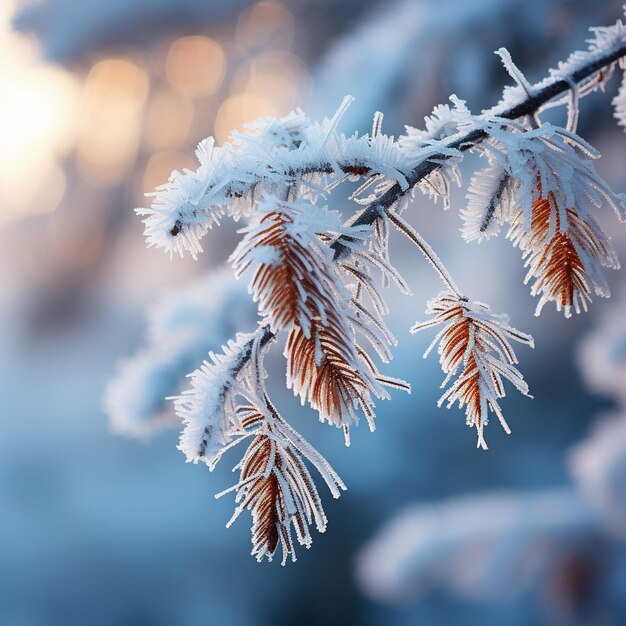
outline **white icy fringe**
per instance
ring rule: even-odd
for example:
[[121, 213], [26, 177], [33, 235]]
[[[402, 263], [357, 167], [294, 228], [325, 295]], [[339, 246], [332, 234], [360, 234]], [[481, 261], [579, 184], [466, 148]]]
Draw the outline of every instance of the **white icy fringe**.
[[438, 407], [446, 401], [448, 409], [457, 401], [460, 408], [466, 407], [466, 424], [477, 429], [477, 446], [487, 450], [483, 431], [488, 422], [490, 409], [496, 414], [505, 432], [510, 435], [510, 430], [504, 418], [498, 400], [506, 396], [503, 379], [510, 381], [520, 393], [529, 396], [528, 386], [515, 366], [519, 362], [508, 340], [511, 339], [534, 348], [533, 338], [509, 325], [508, 316], [494, 314], [486, 304], [471, 301], [449, 292], [443, 292], [429, 301], [426, 312], [435, 316], [426, 322], [416, 323], [411, 329], [412, 334], [442, 324], [443, 328], [438, 333], [424, 354], [425, 359], [437, 343], [441, 367], [446, 376], [441, 388], [445, 387], [462, 369], [460, 374], [438, 401]]
[[414, 601], [436, 590], [443, 590], [467, 600], [488, 602], [521, 594], [532, 584], [540, 584], [542, 574], [547, 573], [569, 546], [579, 545], [581, 538], [592, 536], [597, 532], [593, 514], [575, 490], [563, 488], [524, 494], [505, 492], [497, 492], [461, 497], [437, 503], [414, 505], [392, 519], [383, 530], [362, 549], [357, 562], [357, 579], [365, 593], [376, 600], [388, 603], [402, 603], [408, 600]]
[[[441, 198], [445, 209], [450, 208], [450, 194], [453, 185], [462, 186], [462, 177], [458, 164], [463, 158], [462, 152], [449, 145], [464, 134], [471, 125], [473, 118], [465, 102], [454, 95], [449, 96], [453, 106], [446, 104], [435, 106], [430, 116], [425, 116], [425, 131], [406, 125], [406, 133], [398, 138], [398, 145], [416, 165], [429, 160], [439, 164], [437, 168], [419, 182], [417, 186], [426, 195], [436, 201]], [[448, 158], [442, 160], [442, 155]]]
[[[524, 211], [526, 231], [530, 229], [533, 204], [538, 197], [547, 198], [552, 193], [563, 225], [567, 224], [566, 209], [574, 207], [584, 220], [605, 203], [613, 209], [621, 220], [626, 219], [626, 195], [614, 193], [607, 183], [600, 178], [590, 159], [597, 159], [600, 155], [594, 148], [579, 136], [565, 129], [545, 123], [538, 128], [529, 129], [520, 123], [500, 118], [492, 118], [476, 124], [488, 134], [490, 139], [480, 146], [489, 157], [490, 161], [506, 171], [515, 181], [513, 203]], [[487, 190], [483, 195], [484, 203], [488, 204], [492, 199]], [[498, 177], [499, 170], [495, 167], [491, 172], [492, 177]]]
[[[594, 219], [593, 213], [605, 203], [612, 207], [622, 221], [626, 216], [626, 196], [614, 193], [597, 174], [589, 158], [598, 158], [598, 153], [580, 137], [566, 130], [547, 123], [536, 129], [528, 129], [516, 122], [496, 118], [482, 123], [482, 128], [490, 137], [480, 148], [491, 164], [473, 177], [468, 193], [468, 207], [460, 212], [464, 222], [463, 233], [466, 240], [480, 240], [498, 234], [503, 223], [511, 223], [506, 236], [522, 250], [529, 271], [524, 282], [535, 279], [531, 292], [540, 297], [536, 310], [537, 316], [547, 302], [555, 300], [551, 280], [558, 280], [548, 251], [552, 240], [560, 233], [566, 233], [580, 258], [585, 273], [579, 278], [581, 289], [575, 289], [571, 304], [563, 304], [556, 298], [556, 307], [570, 317], [572, 306], [577, 313], [586, 309], [592, 293], [608, 298], [610, 290], [602, 272], [603, 267], [619, 269], [619, 262], [608, 237]], [[538, 203], [543, 200], [550, 202], [550, 216], [543, 233], [538, 233], [538, 223], [534, 214]]]
[[420, 130], [406, 125], [406, 135], [399, 138], [400, 145], [407, 151], [428, 145], [435, 141], [448, 138], [458, 133], [461, 128], [471, 121], [471, 113], [465, 102], [455, 95], [451, 95], [450, 100], [453, 106], [446, 104], [435, 105], [431, 115], [424, 118], [425, 130]]
[[618, 93], [614, 98], [612, 102], [614, 109], [614, 115], [617, 120], [619, 125], [623, 127], [626, 133], [626, 74], [623, 74], [622, 81]]
[[482, 241], [498, 235], [502, 226], [509, 218], [515, 206], [515, 189], [518, 183], [503, 166], [494, 162], [487, 167], [478, 171], [471, 179], [466, 197], [468, 202], [467, 206], [459, 211], [463, 222], [462, 234], [466, 241]]
[[145, 343], [135, 354], [120, 363], [116, 374], [108, 384], [104, 399], [104, 405], [111, 430], [119, 434], [146, 439], [164, 428], [177, 426], [180, 422], [165, 397], [180, 393], [184, 385], [186, 375], [212, 350], [217, 349], [242, 328], [253, 328], [257, 319], [256, 308], [247, 295], [245, 287], [233, 279], [230, 269], [215, 270], [184, 288], [170, 294], [149, 312], [148, 333]]
[[407, 188], [406, 174], [411, 171], [413, 163], [400, 149], [394, 139], [383, 134], [346, 137], [337, 131], [337, 124], [353, 98], [347, 96], [335, 115], [320, 122], [311, 122], [299, 109], [282, 118], [262, 118], [246, 126], [246, 133], [234, 132], [224, 147], [216, 147], [211, 137], [200, 143], [196, 154], [201, 166], [195, 171], [173, 172], [169, 182], [156, 190], [151, 208], [136, 209], [138, 214], [145, 216], [147, 244], [162, 247], [167, 251], [182, 254], [186, 250], [195, 257], [201, 251], [200, 240], [213, 225], [226, 213], [236, 219], [249, 214], [262, 191], [271, 193], [290, 180], [296, 181], [302, 195], [322, 193], [330, 180], [341, 179], [346, 173], [356, 178], [367, 173], [379, 174]]
[[570, 456], [570, 467], [580, 489], [608, 530], [620, 540], [626, 540], [626, 414], [622, 413], [603, 417], [595, 426], [590, 437], [584, 440], [575, 447]]
[[[626, 45], [626, 30], [620, 20], [612, 27], [591, 29], [594, 34], [587, 51], [574, 53], [556, 69], [550, 71], [550, 77], [532, 86], [515, 65], [505, 48], [496, 51], [518, 86], [505, 88], [502, 101], [495, 107], [467, 120], [466, 128], [484, 130], [490, 138], [477, 149], [489, 158], [490, 165], [473, 177], [468, 193], [468, 207], [461, 212], [464, 223], [463, 233], [466, 240], [481, 240], [497, 234], [502, 224], [510, 220], [513, 207], [522, 207], [525, 217], [525, 231], [530, 229], [533, 202], [539, 197], [547, 198], [552, 193], [561, 216], [561, 229], [567, 229], [566, 208], [575, 208], [584, 221], [591, 220], [590, 213], [606, 201], [623, 221], [626, 217], [626, 200], [622, 194], [615, 194], [596, 173], [589, 159], [599, 157], [598, 153], [574, 132], [578, 115], [578, 98], [596, 89], [602, 88], [611, 75], [616, 63], [611, 64], [601, 78], [594, 74], [576, 85], [572, 82], [572, 91], [542, 107], [547, 108], [568, 101], [568, 130], [545, 123], [537, 128], [528, 128], [525, 124], [504, 119], [498, 115], [553, 83], [563, 80], [571, 80], [571, 75], [582, 67]], [[604, 284], [597, 286], [598, 292], [604, 292]], [[589, 274], [598, 274], [592, 266]], [[619, 96], [615, 103], [619, 111]]]
[[209, 353], [209, 361], [204, 361], [203, 365], [190, 374], [191, 387], [174, 399], [177, 414], [183, 421], [184, 427], [178, 448], [185, 454], [188, 462], [204, 461], [212, 470], [220, 458], [225, 448], [241, 429], [236, 412], [236, 396], [255, 393], [258, 378], [261, 374], [257, 368], [263, 347], [261, 343], [267, 330], [264, 326], [253, 333], [238, 333], [236, 340], [230, 340], [221, 354]]
[[[240, 409], [239, 414], [243, 421], [248, 416], [255, 415], [261, 419], [251, 429], [241, 429], [239, 441], [249, 437], [255, 436], [240, 462], [233, 469], [241, 471], [240, 480], [236, 485], [216, 495], [216, 499], [235, 489], [238, 506], [226, 526], [230, 527], [246, 508], [252, 512], [252, 554], [260, 562], [265, 557], [272, 562], [275, 551], [269, 543], [265, 517], [272, 506], [279, 512], [276, 531], [282, 551], [281, 565], [285, 565], [290, 556], [293, 563], [297, 560], [292, 535], [292, 527], [299, 544], [308, 548], [313, 544], [309, 526], [314, 523], [318, 531], [324, 533], [327, 527], [327, 518], [319, 495], [310, 473], [304, 463], [303, 458], [307, 459], [319, 472], [334, 498], [339, 498], [342, 490], [346, 490], [346, 486], [324, 457], [320, 454], [280, 417], [263, 391], [266, 403], [264, 411], [256, 407], [247, 407]], [[280, 494], [264, 493], [264, 483], [273, 474], [276, 478]], [[270, 446], [270, 454], [265, 454], [264, 446]]]
[[[620, 19], [614, 25], [606, 27], [593, 27], [589, 29], [593, 36], [587, 40], [588, 50], [574, 52], [564, 61], [558, 63], [557, 67], [549, 70], [549, 75], [541, 81], [531, 85], [523, 78], [524, 84], [520, 84], [521, 72], [513, 77], [517, 84], [504, 89], [502, 98], [496, 106], [484, 112], [486, 116], [496, 116], [519, 103], [527, 97], [528, 93], [532, 94], [562, 80], [568, 80], [578, 70], [623, 48], [626, 43], [626, 28]], [[577, 99], [599, 89], [603, 89], [613, 73], [616, 63], [612, 63], [601, 76], [594, 72], [576, 86]], [[566, 102], [571, 98], [570, 94], [561, 94], [542, 108], [549, 108]], [[505, 61], [505, 67], [509, 70], [509, 65]]]
[[[550, 70], [550, 76], [532, 86], [513, 62], [507, 50], [503, 48], [497, 51], [517, 85], [505, 88], [501, 102], [479, 116], [471, 116], [466, 120], [465, 129], [482, 129], [488, 133], [490, 140], [483, 143], [480, 149], [490, 159], [490, 166], [478, 174], [471, 183], [468, 195], [469, 206], [462, 212], [464, 223], [463, 233], [467, 240], [481, 240], [497, 234], [500, 225], [509, 219], [513, 203], [524, 209], [528, 231], [538, 181], [542, 185], [541, 194], [545, 199], [552, 192], [563, 215], [566, 208], [576, 208], [583, 219], [587, 219], [591, 211], [606, 201], [622, 220], [626, 219], [626, 200], [622, 194], [615, 194], [597, 174], [588, 159], [600, 157], [598, 153], [575, 133], [579, 98], [604, 86], [611, 76], [617, 61], [610, 65], [602, 75], [593, 74], [576, 85], [572, 82], [572, 91], [544, 105], [543, 109], [567, 102], [569, 110], [567, 131], [544, 122], [539, 128], [530, 129], [521, 123], [503, 119], [499, 115], [542, 89], [562, 80], [569, 80], [578, 69], [625, 46], [626, 42], [626, 29], [619, 19], [614, 26], [593, 28], [594, 37], [588, 41], [589, 50], [575, 52], [555, 69]], [[502, 169], [512, 178], [503, 186]], [[623, 111], [619, 95], [615, 101], [616, 111]], [[566, 228], [567, 220], [562, 220], [562, 228]]]

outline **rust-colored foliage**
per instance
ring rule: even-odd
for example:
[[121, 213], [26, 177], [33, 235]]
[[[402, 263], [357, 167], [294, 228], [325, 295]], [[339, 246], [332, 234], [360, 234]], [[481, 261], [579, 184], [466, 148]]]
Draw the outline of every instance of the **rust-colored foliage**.
[[457, 401], [460, 408], [465, 407], [467, 425], [477, 428], [479, 447], [486, 448], [483, 431], [488, 419], [489, 409], [496, 414], [506, 432], [510, 432], [497, 401], [505, 396], [504, 378], [508, 379], [524, 394], [528, 394], [528, 387], [514, 365], [518, 362], [509, 341], [511, 339], [533, 346], [532, 338], [510, 326], [506, 317], [493, 314], [486, 305], [468, 300], [448, 292], [444, 292], [429, 302], [428, 312], [434, 314], [432, 320], [414, 325], [413, 332], [443, 324], [443, 328], [427, 352], [439, 341], [438, 351], [442, 369], [446, 375], [444, 386], [456, 375], [455, 380], [439, 400], [440, 405], [447, 401], [449, 407]]
[[250, 290], [260, 304], [260, 312], [270, 321], [273, 331], [290, 330], [285, 349], [288, 383], [304, 402], [308, 402], [319, 412], [321, 420], [342, 428], [349, 442], [349, 425], [357, 419], [356, 410], [361, 407], [373, 429], [373, 404], [370, 396], [373, 380], [369, 377], [370, 371], [356, 350], [354, 333], [346, 316], [351, 307], [349, 294], [336, 275], [330, 252], [315, 235], [294, 237], [292, 227], [294, 219], [287, 211], [272, 210], [265, 213], [251, 229], [239, 250], [234, 255], [235, 266], [239, 275], [253, 264], [259, 251], [270, 251], [265, 260], [261, 257], [250, 282]]
[[[258, 230], [253, 233], [248, 242], [249, 250], [271, 248], [275, 257], [271, 262], [260, 262], [250, 282], [250, 291], [259, 302], [260, 313], [268, 317], [273, 330], [277, 331], [289, 327], [303, 315], [308, 318], [315, 306], [319, 290], [311, 279], [312, 267], [319, 269], [319, 260], [311, 258], [311, 251], [289, 233], [289, 225], [293, 223], [292, 218], [284, 212], [270, 211], [261, 218]], [[249, 255], [245, 262], [238, 261], [237, 270], [240, 275], [253, 262]]]
[[[253, 522], [252, 527], [252, 542], [254, 546], [254, 551], [261, 554], [273, 554], [277, 548], [279, 537], [279, 529], [281, 522], [281, 515], [285, 510], [284, 497], [280, 489], [276, 472], [272, 471], [266, 477], [263, 473], [264, 468], [271, 454], [271, 442], [266, 435], [260, 435], [255, 438], [251, 447], [253, 451], [242, 468], [241, 481], [254, 480], [243, 504], [252, 511]], [[276, 469], [280, 470], [280, 457], [276, 462]]]
[[[259, 561], [266, 557], [271, 560], [278, 547], [282, 545], [283, 563], [290, 557], [295, 561], [296, 557], [291, 531], [292, 523], [300, 545], [311, 546], [311, 537], [307, 526], [314, 520], [320, 532], [325, 529], [326, 520], [320, 499], [309, 472], [296, 451], [272, 429], [272, 422], [253, 406], [239, 407], [238, 412], [244, 429], [257, 427], [256, 433], [240, 464], [240, 479], [236, 488], [239, 505], [231, 522], [246, 508], [252, 513], [252, 553]], [[281, 420], [275, 412], [272, 418]]]
[[536, 310], [538, 314], [546, 303], [551, 301], [569, 317], [573, 308], [577, 312], [586, 310], [594, 292], [602, 297], [608, 295], [609, 291], [600, 274], [600, 266], [617, 268], [619, 265], [607, 237], [591, 217], [583, 218], [575, 207], [560, 210], [554, 195], [550, 192], [543, 198], [539, 186], [532, 208], [532, 216], [529, 230], [525, 222], [524, 210], [518, 210], [512, 220], [508, 236], [523, 252], [529, 269], [526, 280], [535, 278], [531, 294], [541, 296]]
[[[533, 346], [533, 338], [510, 327], [507, 316], [494, 314], [487, 305], [468, 299], [426, 239], [403, 216], [417, 189], [449, 206], [452, 183], [462, 185], [460, 164], [468, 153], [478, 153], [490, 162], [470, 182], [463, 232], [467, 240], [484, 240], [496, 235], [509, 223], [508, 235], [521, 250], [538, 299], [537, 314], [549, 300], [568, 315], [586, 308], [593, 295], [610, 295], [601, 268], [619, 266], [608, 237], [592, 218], [597, 208], [610, 205], [626, 221], [626, 195], [613, 192], [591, 164], [600, 154], [576, 133], [579, 99], [601, 86], [626, 59], [626, 29], [620, 20], [612, 27], [594, 29], [587, 51], [574, 53], [540, 82], [530, 85], [504, 47], [497, 51], [517, 87], [506, 89], [497, 105], [474, 115], [456, 95], [434, 109], [423, 129], [408, 127], [399, 139], [382, 132], [382, 113], [376, 113], [371, 134], [339, 132], [338, 125], [353, 97], [346, 96], [334, 115], [315, 123], [299, 109], [281, 118], [264, 117], [231, 134], [222, 147], [209, 137], [197, 145], [198, 169], [172, 173], [167, 183], [156, 190], [150, 207], [136, 209], [144, 217], [146, 241], [171, 253], [202, 253], [201, 239], [226, 216], [248, 224], [239, 231], [244, 235], [231, 258], [238, 277], [250, 269], [250, 289], [263, 320], [253, 333], [240, 334], [191, 374], [191, 388], [175, 399], [176, 412], [185, 424], [179, 447], [190, 462], [203, 462], [212, 470], [227, 451], [242, 444], [249, 447], [238, 465], [240, 479], [234, 487], [239, 505], [233, 519], [246, 509], [253, 515], [253, 555], [271, 559], [281, 546], [284, 560], [295, 559], [294, 543], [311, 545], [310, 524], [326, 529], [324, 512], [304, 460], [315, 467], [335, 498], [346, 487], [324, 458], [278, 414], [267, 397], [263, 360], [268, 344], [286, 335], [287, 387], [318, 411], [321, 420], [342, 428], [349, 444], [349, 430], [362, 411], [374, 430], [373, 398], [388, 398], [384, 386], [411, 391], [407, 382], [381, 375], [363, 345], [387, 364], [396, 341], [384, 322], [388, 308], [378, 289], [394, 282], [402, 293], [411, 293], [389, 255], [389, 224], [408, 238], [440, 278], [446, 290], [428, 302], [429, 321], [416, 324], [412, 331], [441, 326], [430, 349], [436, 344], [445, 378], [440, 404], [459, 405], [478, 434], [478, 445], [486, 449], [483, 431], [492, 411], [509, 433], [499, 403], [505, 394], [505, 380], [528, 396], [511, 341]], [[162, 361], [163, 352], [171, 350], [170, 334], [185, 339], [174, 355], [182, 364], [195, 348], [180, 323], [169, 324], [156, 350], [158, 375], [166, 364], [173, 375], [179, 364]], [[568, 103], [567, 125], [563, 128], [541, 120], [544, 109]], [[129, 372], [142, 383], [155, 377], [142, 352], [137, 360], [142, 369]], [[210, 315], [229, 314], [233, 307], [211, 302]], [[342, 205], [346, 199], [353, 208], [349, 217], [327, 207]], [[626, 112], [623, 86], [616, 102], [621, 122]], [[131, 397], [144, 421], [144, 404]]]
[[[482, 395], [481, 378], [476, 359], [476, 352], [485, 350], [484, 342], [473, 326], [476, 322], [470, 318], [465, 316], [465, 312], [462, 306], [455, 306], [450, 309], [441, 313], [439, 318], [442, 323], [448, 322], [448, 326], [442, 334], [439, 350], [443, 370], [449, 374], [462, 366], [462, 370], [453, 386], [460, 408], [466, 407], [467, 424], [475, 426], [479, 435], [478, 444], [484, 447], [483, 428], [487, 416], [481, 415], [486, 408], [486, 400]], [[490, 375], [493, 381], [504, 395], [502, 384], [496, 371], [490, 370]]]
[[369, 393], [368, 385], [360, 371], [354, 369], [351, 338], [341, 334], [333, 324], [329, 316], [330, 324], [323, 326], [317, 321], [313, 324], [310, 337], [306, 337], [301, 327], [296, 324], [290, 332], [285, 350], [288, 362], [287, 367], [288, 379], [294, 390], [302, 399], [310, 402], [312, 407], [320, 412], [320, 419], [334, 425], [343, 427], [347, 438], [349, 424], [356, 418], [355, 409], [359, 407], [363, 410], [369, 422], [373, 426], [372, 404]]

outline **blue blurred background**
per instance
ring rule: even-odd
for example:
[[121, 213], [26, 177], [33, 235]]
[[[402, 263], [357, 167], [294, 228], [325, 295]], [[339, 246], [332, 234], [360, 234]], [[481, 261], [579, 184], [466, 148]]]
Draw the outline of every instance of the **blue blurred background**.
[[[329, 0], [292, 2], [232, 0], [44, 0], [33, 4], [6, 0], [0, 6], [0, 242], [0, 625], [7, 626], [313, 625], [626, 624], [626, 559], [619, 538], [591, 513], [564, 547], [549, 549], [569, 527], [566, 519], [533, 531], [533, 508], [520, 508], [531, 530], [506, 537], [514, 553], [519, 534], [546, 542], [545, 558], [519, 588], [486, 596], [449, 585], [429, 560], [421, 575], [431, 582], [395, 598], [376, 583], [378, 565], [360, 556], [389, 520], [406, 508], [493, 492], [509, 494], [501, 502], [552, 489], [578, 493], [567, 462], [571, 447], [588, 437], [599, 414], [621, 411], [610, 394], [595, 395], [583, 379], [577, 357], [581, 339], [600, 326], [608, 311], [625, 311], [623, 298], [594, 302], [591, 314], [566, 320], [550, 309], [536, 319], [519, 254], [504, 238], [477, 247], [464, 244], [459, 233], [462, 190], [448, 213], [418, 197], [408, 217], [436, 248], [466, 292], [510, 314], [514, 325], [534, 335], [538, 348], [518, 354], [535, 400], [510, 395], [503, 404], [514, 435], [507, 437], [494, 422], [488, 429], [489, 452], [479, 452], [460, 412], [435, 408], [442, 377], [435, 358], [420, 358], [431, 338], [410, 335], [407, 328], [424, 315], [425, 301], [440, 290], [435, 277], [400, 239], [393, 240], [394, 259], [416, 294], [411, 299], [391, 291], [389, 324], [400, 341], [388, 373], [408, 379], [414, 394], [379, 404], [377, 432], [358, 429], [348, 450], [339, 433], [321, 425], [284, 390], [280, 359], [273, 366], [274, 394], [286, 417], [329, 458], [350, 489], [338, 502], [324, 496], [330, 527], [294, 565], [258, 564], [249, 555], [249, 529], [243, 519], [226, 531], [233, 501], [212, 497], [233, 482], [229, 457], [215, 473], [187, 464], [176, 446], [176, 428], [143, 443], [111, 434], [103, 408], [103, 393], [119, 362], [144, 342], [146, 306], [224, 262], [237, 240], [235, 224], [208, 234], [200, 261], [173, 259], [144, 246], [141, 223], [131, 210], [146, 203], [143, 193], [166, 181], [171, 170], [195, 166], [194, 144], [212, 133], [222, 143], [233, 128], [262, 115], [283, 115], [298, 105], [314, 116], [331, 115], [346, 94], [357, 96], [341, 129], [367, 131], [376, 109], [385, 112], [385, 132], [399, 134], [406, 123], [418, 126], [434, 106], [456, 92], [475, 112], [494, 103], [508, 78], [492, 51], [505, 45], [532, 81], [583, 44], [587, 26], [613, 23], [621, 14], [619, 3], [606, 0]], [[616, 190], [625, 192], [626, 139], [613, 123], [610, 102], [619, 82], [613, 80], [611, 93], [590, 96], [582, 102], [581, 133], [604, 153], [596, 167]], [[597, 217], [612, 236], [622, 259], [626, 258], [626, 230], [608, 210]], [[483, 583], [495, 586], [517, 568], [516, 556], [504, 560]], [[616, 272], [607, 278], [617, 294], [625, 293], [626, 280]], [[481, 527], [479, 501], [469, 526]], [[615, 341], [626, 339], [625, 323]], [[467, 176], [478, 162], [464, 164]]]

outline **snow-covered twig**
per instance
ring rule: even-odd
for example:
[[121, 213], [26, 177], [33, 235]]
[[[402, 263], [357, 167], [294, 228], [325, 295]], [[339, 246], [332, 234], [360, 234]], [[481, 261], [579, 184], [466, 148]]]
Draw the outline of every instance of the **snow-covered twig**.
[[[513, 89], [505, 90], [502, 100], [498, 105], [485, 112], [486, 117], [497, 116], [506, 119], [513, 120], [532, 117], [552, 102], [571, 91], [573, 84], [578, 86], [580, 95], [583, 95], [583, 88], [598, 88], [603, 85], [607, 75], [626, 55], [626, 28], [619, 19], [615, 26], [602, 29], [595, 29], [596, 37], [590, 41], [589, 49], [584, 52], [576, 52], [547, 78], [532, 86], [530, 93]], [[408, 188], [395, 184], [388, 189], [385, 194], [368, 206], [353, 224], [362, 225], [370, 224], [382, 210], [387, 210], [399, 201], [405, 194], [438, 169], [451, 158], [449, 153], [442, 152], [433, 155], [416, 165], [406, 177]], [[473, 148], [489, 137], [484, 129], [470, 129], [465, 133], [453, 135], [445, 144], [448, 150], [465, 152]], [[350, 252], [341, 239], [334, 243], [335, 255], [340, 256]], [[616, 101], [617, 112], [621, 111], [621, 100]]]

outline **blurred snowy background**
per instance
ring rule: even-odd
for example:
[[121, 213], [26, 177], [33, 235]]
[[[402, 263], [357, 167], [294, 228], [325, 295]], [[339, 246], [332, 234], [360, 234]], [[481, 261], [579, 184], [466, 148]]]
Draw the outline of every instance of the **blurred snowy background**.
[[[594, 303], [590, 314], [568, 320], [549, 309], [537, 320], [518, 252], [502, 239], [478, 246], [464, 245], [458, 232], [462, 193], [448, 213], [419, 197], [411, 220], [430, 240], [468, 293], [511, 315], [514, 325], [535, 335], [536, 351], [520, 350], [521, 366], [536, 399], [511, 396], [503, 402], [513, 436], [490, 426], [490, 451], [479, 452], [460, 412], [436, 409], [441, 376], [435, 359], [421, 360], [429, 338], [407, 333], [440, 285], [399, 238], [394, 246], [397, 262], [416, 294], [412, 300], [392, 293], [390, 325], [401, 342], [389, 372], [409, 379], [414, 395], [379, 404], [377, 433], [358, 429], [348, 450], [336, 431], [321, 426], [285, 391], [278, 358], [273, 395], [294, 425], [328, 457], [350, 488], [340, 501], [326, 501], [330, 529], [290, 567], [255, 562], [249, 555], [249, 529], [243, 521], [225, 530], [233, 503], [212, 496], [233, 482], [226, 463], [213, 474], [183, 462], [175, 428], [141, 442], [111, 432], [130, 430], [123, 414], [110, 426], [104, 411], [104, 392], [121, 359], [140, 349], [147, 366], [120, 370], [137, 383], [110, 391], [107, 402], [172, 421], [160, 397], [180, 390], [180, 372], [160, 367], [161, 357], [180, 349], [179, 370], [189, 371], [188, 355], [217, 348], [234, 329], [215, 325], [211, 297], [187, 320], [176, 311], [177, 289], [192, 303], [203, 289], [232, 309], [232, 324], [254, 318], [223, 273], [207, 283], [206, 271], [222, 265], [237, 241], [233, 224], [209, 234], [200, 261], [174, 259], [145, 248], [141, 223], [131, 210], [175, 168], [194, 167], [193, 146], [210, 133], [222, 142], [232, 129], [263, 114], [284, 114], [297, 105], [317, 116], [333, 113], [347, 92], [358, 98], [342, 122], [342, 130], [367, 130], [375, 109], [385, 112], [385, 131], [398, 133], [455, 92], [475, 111], [493, 104], [507, 78], [493, 50], [505, 45], [533, 81], [582, 43], [588, 26], [613, 23], [621, 14], [620, 2], [605, 0], [296, 0], [292, 2], [232, 0], [48, 0], [0, 3], [0, 398], [0, 622], [1, 626], [325, 625], [572, 624], [626, 624], [626, 421], [626, 276], [609, 275], [615, 298]], [[597, 168], [617, 191], [625, 191], [626, 139], [611, 120], [611, 93], [588, 97], [582, 104], [581, 133], [604, 153]], [[609, 213], [597, 216], [626, 260], [626, 229]], [[176, 346], [163, 342], [158, 327], [179, 331]], [[147, 336], [146, 309], [159, 299]]]

